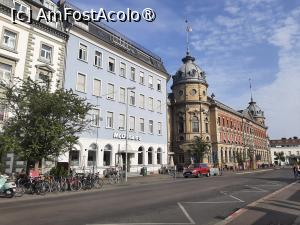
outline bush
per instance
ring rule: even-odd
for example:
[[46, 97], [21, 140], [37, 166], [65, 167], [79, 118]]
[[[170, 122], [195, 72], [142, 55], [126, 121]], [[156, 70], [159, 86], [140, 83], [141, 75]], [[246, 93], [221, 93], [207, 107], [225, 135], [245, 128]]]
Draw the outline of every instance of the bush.
[[50, 171], [50, 175], [57, 177], [64, 177], [68, 176], [68, 170], [61, 166], [56, 166], [58, 167], [53, 167]]

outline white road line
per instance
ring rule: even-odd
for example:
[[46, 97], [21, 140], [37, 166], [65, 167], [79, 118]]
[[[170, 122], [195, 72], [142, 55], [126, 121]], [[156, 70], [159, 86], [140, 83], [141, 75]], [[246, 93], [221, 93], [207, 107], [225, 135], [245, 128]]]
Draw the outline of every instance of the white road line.
[[274, 170], [272, 169], [265, 169], [265, 170], [251, 171], [243, 172], [241, 172], [235, 173], [239, 175], [246, 174], [257, 173], [269, 171]]
[[232, 195], [227, 195], [229, 196], [234, 199], [235, 199], [239, 202], [246, 202]]
[[[219, 204], [230, 203], [234, 203], [241, 202], [241, 201], [221, 201], [219, 202], [184, 202], [182, 203], [191, 204], [218, 204], [221, 203]], [[242, 201], [242, 203], [243, 202], [245, 201]]]
[[190, 222], [190, 224], [197, 224], [195, 222], [190, 216], [187, 212], [186, 210], [181, 203], [177, 202], [179, 203], [177, 203], [178, 205], [181, 209]]
[[[269, 192], [266, 190], [262, 189], [255, 186], [245, 185], [246, 186], [252, 189], [252, 190], [240, 190], [243, 192]], [[254, 188], [256, 190], [253, 190]]]
[[192, 225], [196, 224], [194, 220], [191, 217], [186, 210], [182, 205], [182, 204], [178, 202], [179, 203], [177, 203], [180, 208], [186, 217], [190, 222], [188, 223], [117, 223], [101, 224], [85, 224], [88, 225]]
[[88, 225], [174, 225], [172, 224], [177, 225], [192, 225], [192, 223], [112, 223], [108, 224], [85, 224]]

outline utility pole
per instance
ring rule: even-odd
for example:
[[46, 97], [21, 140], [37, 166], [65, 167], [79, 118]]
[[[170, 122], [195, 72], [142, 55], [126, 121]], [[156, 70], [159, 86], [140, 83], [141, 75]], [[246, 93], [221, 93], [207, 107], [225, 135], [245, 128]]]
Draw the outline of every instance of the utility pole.
[[126, 106], [126, 132], [125, 136], [126, 134], [125, 145], [125, 181], [127, 184], [128, 176], [128, 171], [127, 173], [128, 167], [128, 157], [127, 159], [128, 155], [128, 107], [129, 103], [128, 99], [129, 101], [128, 94], [129, 90], [133, 90], [136, 88], [134, 87], [127, 87], [127, 91]]

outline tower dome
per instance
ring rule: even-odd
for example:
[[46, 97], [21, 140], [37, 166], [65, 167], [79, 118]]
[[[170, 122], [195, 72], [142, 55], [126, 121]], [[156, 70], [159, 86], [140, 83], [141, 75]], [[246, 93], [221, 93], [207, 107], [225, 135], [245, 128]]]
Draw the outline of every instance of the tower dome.
[[254, 118], [264, 118], [264, 113], [260, 107], [251, 99], [250, 103], [249, 101], [249, 106], [247, 108], [248, 113]]
[[182, 60], [183, 63], [176, 73], [173, 77], [173, 86], [183, 83], [201, 83], [207, 85], [206, 77], [205, 73], [195, 62], [195, 58], [191, 56], [187, 53], [187, 54]]

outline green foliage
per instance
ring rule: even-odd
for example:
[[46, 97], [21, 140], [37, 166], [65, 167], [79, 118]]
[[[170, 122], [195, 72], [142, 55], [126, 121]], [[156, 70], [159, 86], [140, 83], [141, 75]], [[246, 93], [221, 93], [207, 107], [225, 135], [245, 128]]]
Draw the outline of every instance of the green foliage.
[[77, 134], [85, 130], [88, 126], [89, 122], [86, 115], [92, 106], [70, 90], [57, 89], [53, 93], [49, 89], [49, 83], [45, 85], [28, 79], [23, 81], [19, 80], [15, 85], [0, 83], [0, 88], [4, 89], [4, 96], [0, 103], [6, 105], [12, 115], [4, 124], [3, 131], [0, 135], [0, 151], [5, 152], [13, 152], [25, 159], [38, 161], [44, 158], [46, 159], [55, 157], [66, 151], [77, 142], [78, 138]]
[[61, 166], [56, 166], [58, 167], [53, 167], [50, 171], [50, 175], [57, 177], [67, 177], [68, 175], [68, 170]]
[[205, 154], [207, 154], [210, 148], [210, 143], [206, 141], [199, 137], [195, 137], [195, 139], [191, 145], [190, 143], [191, 152], [194, 157], [197, 163], [198, 162], [203, 162], [203, 157], [204, 159]]
[[242, 153], [237, 152], [235, 156], [238, 163], [238, 165], [243, 165], [243, 164], [245, 161], [243, 157]]
[[275, 161], [276, 160], [283, 162], [285, 161], [285, 157], [283, 152], [274, 152], [275, 157]]

